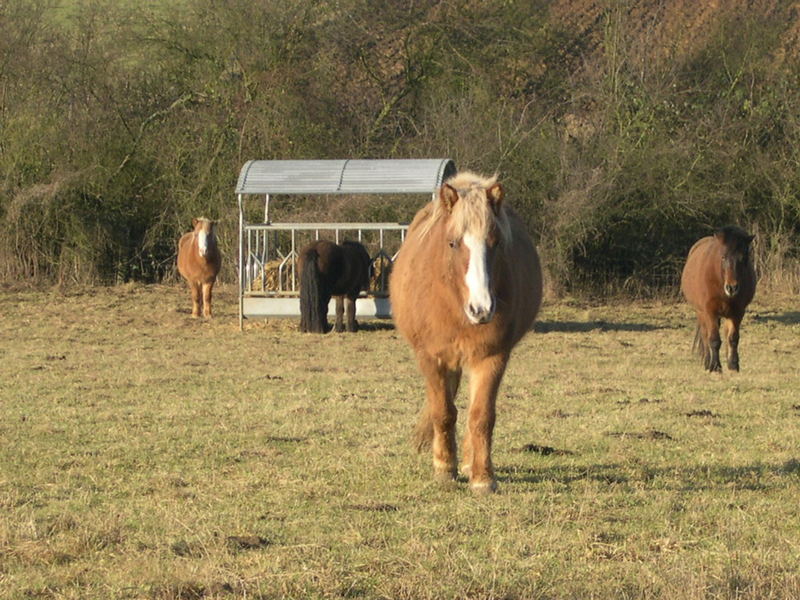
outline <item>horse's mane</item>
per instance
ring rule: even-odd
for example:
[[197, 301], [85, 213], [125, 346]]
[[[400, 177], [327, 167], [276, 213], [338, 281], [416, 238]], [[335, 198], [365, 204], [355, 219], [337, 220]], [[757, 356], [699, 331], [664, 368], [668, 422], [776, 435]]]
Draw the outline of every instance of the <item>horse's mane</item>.
[[752, 238], [746, 231], [735, 225], [726, 225], [715, 230], [714, 234], [724, 245], [731, 246], [737, 246], [743, 244], [749, 244]]
[[427, 208], [420, 226], [420, 237], [426, 236], [437, 222], [443, 219], [448, 220], [448, 233], [457, 239], [469, 232], [481, 237], [486, 237], [492, 227], [496, 227], [501, 239], [505, 241], [510, 240], [511, 234], [510, 226], [504, 204], [502, 202], [498, 213], [494, 212], [487, 201], [486, 191], [497, 183], [497, 175], [487, 178], [468, 171], [461, 171], [444, 182], [457, 191], [459, 198], [451, 210], [445, 206], [438, 194]]

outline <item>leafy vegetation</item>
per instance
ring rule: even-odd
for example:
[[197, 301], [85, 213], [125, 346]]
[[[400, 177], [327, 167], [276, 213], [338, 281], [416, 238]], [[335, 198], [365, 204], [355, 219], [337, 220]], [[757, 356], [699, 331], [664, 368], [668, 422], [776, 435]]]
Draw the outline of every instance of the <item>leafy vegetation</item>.
[[[542, 248], [551, 288], [557, 293], [646, 292], [674, 284], [676, 271], [692, 241], [716, 226], [734, 221], [758, 234], [759, 268], [797, 289], [797, 237], [800, 220], [800, 134], [795, 107], [800, 104], [795, 16], [785, 3], [733, 1], [707, 11], [692, 3], [561, 0], [557, 2], [445, 0], [377, 4], [360, 0], [193, 0], [139, 3], [104, 0], [10, 0], [0, 5], [0, 271], [2, 279], [72, 282], [158, 281], [172, 275], [176, 238], [199, 213], [223, 220], [223, 247], [232, 257], [236, 234], [232, 192], [239, 167], [251, 158], [427, 157], [450, 156], [463, 168], [499, 173]], [[283, 208], [310, 218], [336, 218], [347, 211], [297, 200]], [[407, 220], [417, 206], [378, 204], [375, 218]], [[225, 278], [234, 279], [231, 260]]]

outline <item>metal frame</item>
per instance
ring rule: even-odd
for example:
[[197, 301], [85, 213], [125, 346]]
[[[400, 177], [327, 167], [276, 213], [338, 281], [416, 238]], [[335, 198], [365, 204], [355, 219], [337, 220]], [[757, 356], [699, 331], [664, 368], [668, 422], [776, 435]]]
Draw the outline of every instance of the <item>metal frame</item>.
[[[363, 195], [394, 194], [434, 194], [443, 181], [455, 173], [455, 165], [451, 159], [392, 159], [378, 160], [248, 161], [241, 170], [236, 189], [239, 212], [239, 244], [238, 267], [239, 293], [239, 325], [242, 330], [245, 317], [299, 316], [298, 289], [295, 265], [300, 237], [320, 239], [321, 233], [331, 235], [338, 242], [343, 232], [360, 241], [366, 236], [377, 236], [379, 250], [371, 260], [393, 262], [397, 252], [386, 252], [387, 238], [392, 238], [397, 250], [404, 240], [408, 225], [399, 223], [271, 223], [270, 218], [270, 203], [273, 195], [316, 195], [339, 194]], [[356, 303], [358, 317], [390, 318], [391, 311], [384, 280], [380, 290], [372, 290]], [[253, 194], [264, 198], [264, 223], [246, 223], [245, 218], [245, 199]], [[277, 259], [281, 261], [277, 271], [278, 289], [267, 290], [266, 264]], [[259, 275], [261, 279], [261, 290], [252, 290]], [[286, 251], [281, 251], [278, 241], [283, 237]], [[288, 275], [289, 289], [282, 289], [284, 279]], [[329, 313], [335, 312], [332, 300]]]

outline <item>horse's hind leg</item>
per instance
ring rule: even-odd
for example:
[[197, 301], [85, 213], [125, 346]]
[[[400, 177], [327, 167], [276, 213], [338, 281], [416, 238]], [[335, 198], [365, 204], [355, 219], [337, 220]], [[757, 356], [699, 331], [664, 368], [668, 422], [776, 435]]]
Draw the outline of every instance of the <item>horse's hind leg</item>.
[[460, 376], [460, 370], [450, 370], [433, 358], [420, 359], [420, 366], [426, 379], [426, 405], [419, 429], [429, 428], [427, 432], [420, 432], [420, 437], [426, 437], [430, 434], [432, 444], [434, 475], [436, 479], [446, 482], [455, 479], [457, 474], [456, 463], [456, 448], [455, 429], [457, 417], [457, 411], [454, 400]]
[[189, 286], [191, 294], [192, 300], [192, 317], [199, 317], [201, 313], [201, 307], [202, 297], [201, 284], [198, 282], [189, 282]]
[[488, 493], [496, 490], [496, 482], [491, 457], [492, 440], [496, 414], [495, 410], [496, 396], [506, 367], [508, 356], [500, 355], [487, 358], [474, 365], [470, 365], [470, 402], [464, 446], [464, 464], [461, 470], [470, 478], [470, 488], [477, 493]]
[[203, 316], [207, 318], [212, 318], [212, 300], [212, 290], [214, 285], [214, 281], [209, 283], [202, 283], [202, 293], [203, 303], [202, 301]]
[[356, 320], [356, 299], [345, 295], [344, 299], [346, 318], [346, 328], [348, 332], [356, 332], [358, 329], [358, 324]]
[[335, 296], [335, 319], [334, 332], [344, 332], [344, 327], [343, 320], [345, 307], [344, 306], [344, 296]]

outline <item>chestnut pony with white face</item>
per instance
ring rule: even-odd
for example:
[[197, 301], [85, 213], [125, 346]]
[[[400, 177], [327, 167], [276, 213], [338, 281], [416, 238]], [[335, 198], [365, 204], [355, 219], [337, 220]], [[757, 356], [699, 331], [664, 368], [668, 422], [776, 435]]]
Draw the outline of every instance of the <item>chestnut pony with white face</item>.
[[438, 479], [447, 481], [457, 478], [457, 457], [455, 431], [457, 415], [455, 399], [463, 370], [468, 370], [470, 398], [461, 469], [475, 492], [491, 492], [497, 488], [491, 457], [496, 397], [512, 348], [530, 330], [541, 303], [542, 279], [539, 258], [520, 218], [504, 201], [504, 190], [496, 177], [486, 178], [470, 172], [460, 172], [441, 185], [436, 198], [416, 214], [394, 265], [390, 280], [390, 297], [396, 327], [413, 348], [426, 383], [426, 401], [417, 429], [419, 445], [432, 444], [434, 473]]
[[193, 219], [193, 231], [184, 234], [179, 241], [177, 264], [179, 272], [187, 282], [190, 289], [192, 300], [192, 316], [198, 318], [201, 314], [209, 319], [212, 315], [212, 291], [216, 278], [221, 266], [221, 255], [217, 245], [216, 232], [216, 223], [209, 219], [202, 217]]

